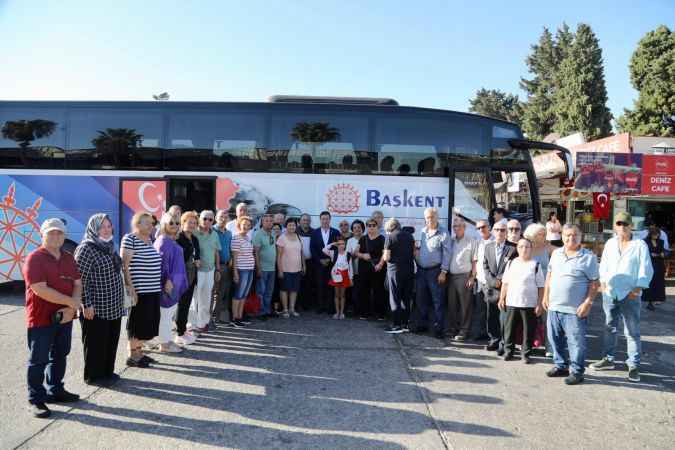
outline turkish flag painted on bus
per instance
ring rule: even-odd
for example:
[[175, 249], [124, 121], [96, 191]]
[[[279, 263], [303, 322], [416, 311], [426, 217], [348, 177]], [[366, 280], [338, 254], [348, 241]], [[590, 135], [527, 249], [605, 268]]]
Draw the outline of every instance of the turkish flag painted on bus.
[[594, 218], [599, 219], [609, 219], [610, 211], [610, 193], [593, 193], [593, 214]]
[[644, 155], [642, 163], [642, 181], [641, 192], [645, 195], [675, 195], [675, 156], [665, 155]]

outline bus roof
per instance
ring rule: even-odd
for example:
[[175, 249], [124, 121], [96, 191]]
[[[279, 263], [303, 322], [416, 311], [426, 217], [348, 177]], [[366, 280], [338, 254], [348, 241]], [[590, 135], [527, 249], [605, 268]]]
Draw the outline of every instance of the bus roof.
[[[259, 102], [237, 101], [229, 102], [193, 101], [146, 101], [124, 100], [0, 100], [0, 106], [35, 106], [39, 105], [57, 107], [93, 107], [132, 108], [136, 107], [160, 109], [169, 111], [182, 108], [213, 109], [226, 106], [251, 108], [272, 111], [276, 109], [310, 109], [314, 111], [329, 110], [337, 110], [359, 112], [381, 112], [385, 111], [398, 112], [415, 112], [465, 117], [469, 119], [480, 119], [494, 123], [506, 124], [519, 129], [517, 124], [503, 120], [474, 113], [423, 107], [398, 105], [394, 99], [374, 99], [343, 97], [313, 97], [277, 96], [281, 97], [294, 97], [296, 101], [277, 101]], [[368, 103], [363, 100], [369, 100], [374, 102]], [[332, 98], [335, 102], [327, 101]], [[302, 98], [308, 100], [303, 102]], [[350, 98], [354, 102], [349, 102]]]

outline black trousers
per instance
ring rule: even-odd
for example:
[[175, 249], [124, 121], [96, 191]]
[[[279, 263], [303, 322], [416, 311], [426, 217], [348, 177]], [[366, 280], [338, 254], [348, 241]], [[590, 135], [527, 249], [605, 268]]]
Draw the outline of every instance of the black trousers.
[[506, 353], [513, 353], [515, 347], [514, 338], [518, 321], [522, 322], [522, 350], [521, 354], [524, 356], [530, 356], [532, 349], [532, 344], [537, 324], [537, 320], [535, 312], [535, 308], [523, 308], [507, 306], [504, 327], [504, 344]]
[[92, 381], [109, 377], [114, 374], [114, 370], [118, 344], [120, 335], [121, 323], [121, 318], [110, 320], [103, 319], [96, 316], [89, 321], [80, 315], [80, 322], [82, 329], [82, 339], [84, 354], [84, 381]]
[[301, 281], [300, 291], [297, 298], [296, 305], [296, 309], [307, 310], [314, 308], [316, 308], [316, 299], [315, 290], [316, 286], [315, 277], [315, 269], [314, 262], [310, 259], [305, 259], [305, 274], [302, 276]]
[[192, 300], [194, 290], [196, 286], [196, 279], [188, 288], [183, 294], [180, 299], [178, 305], [176, 317], [176, 327], [177, 335], [181, 336], [185, 333], [187, 325], [190, 305]]
[[500, 311], [496, 303], [486, 301], [487, 312], [486, 310], [487, 332], [490, 345], [491, 344], [498, 343], [503, 345], [502, 338], [502, 319], [501, 317], [503, 313]]
[[359, 265], [360, 270], [357, 288], [359, 289], [358, 299], [357, 312], [361, 317], [377, 317], [382, 318], [386, 316], [387, 309], [385, 284], [386, 269], [377, 272], [365, 265]]
[[317, 295], [317, 312], [332, 313], [334, 309], [334, 303], [333, 299], [334, 291], [332, 287], [328, 283], [331, 278], [331, 265], [325, 266], [319, 263], [315, 267], [315, 275]]
[[406, 272], [387, 270], [387, 279], [389, 290], [390, 307], [392, 312], [393, 326], [407, 326], [413, 294], [414, 280], [414, 276], [412, 272]]

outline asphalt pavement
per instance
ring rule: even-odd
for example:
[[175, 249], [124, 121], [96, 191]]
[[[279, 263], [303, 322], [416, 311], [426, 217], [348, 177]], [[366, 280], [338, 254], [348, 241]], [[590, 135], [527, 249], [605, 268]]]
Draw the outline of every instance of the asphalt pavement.
[[[542, 356], [535, 357], [535, 364], [525, 366], [520, 360], [504, 362], [493, 352], [486, 352], [481, 343], [443, 343], [431, 337], [408, 334], [393, 336], [383, 333], [384, 323], [349, 319], [340, 321], [308, 313], [299, 318], [257, 322], [244, 329], [221, 328], [202, 337], [183, 354], [152, 354], [159, 362], [148, 369], [124, 367], [126, 338], [121, 340], [117, 368], [122, 379], [110, 389], [86, 386], [82, 380], [82, 351], [79, 326], [76, 322], [66, 378], [66, 388], [81, 395], [83, 400], [68, 406], [54, 406], [51, 419], [33, 419], [26, 411], [25, 363], [27, 356], [23, 295], [5, 292], [0, 294], [0, 448], [204, 448], [215, 447], [249, 449], [415, 448], [420, 449], [504, 448], [675, 449], [675, 296], [654, 312], [643, 310], [642, 331], [644, 346], [641, 383], [629, 383], [623, 366], [611, 372], [587, 372], [584, 384], [569, 387], [544, 375], [551, 362]], [[591, 315], [589, 359], [598, 360], [603, 318], [598, 301]], [[620, 348], [625, 352], [625, 341], [620, 340]]]

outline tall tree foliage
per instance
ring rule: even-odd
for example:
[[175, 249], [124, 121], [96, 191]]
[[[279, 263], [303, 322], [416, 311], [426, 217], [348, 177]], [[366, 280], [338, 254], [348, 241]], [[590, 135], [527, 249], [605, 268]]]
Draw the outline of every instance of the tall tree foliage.
[[553, 94], [554, 130], [562, 136], [581, 131], [587, 140], [593, 140], [611, 135], [611, 114], [606, 105], [607, 99], [607, 92], [605, 84], [602, 52], [597, 38], [590, 27], [585, 24], [579, 24], [571, 46], [563, 55], [557, 75], [557, 88]]
[[475, 97], [469, 101], [470, 103], [469, 111], [486, 116], [521, 124], [522, 112], [522, 105], [517, 95], [508, 94], [499, 90], [490, 90], [482, 88], [476, 92]]
[[522, 126], [525, 132], [532, 138], [541, 139], [552, 131], [554, 122], [552, 94], [555, 90], [555, 79], [558, 63], [558, 51], [553, 36], [548, 29], [544, 28], [543, 32], [537, 44], [531, 45], [531, 52], [526, 59], [526, 63], [529, 72], [533, 75], [532, 79], [521, 78], [520, 86], [527, 94], [527, 100], [522, 119]]
[[624, 115], [618, 120], [619, 128], [623, 131], [627, 131], [637, 135], [652, 136], [675, 137], [675, 33], [663, 25], [654, 30], [647, 33], [639, 42], [637, 48], [633, 54], [629, 66], [632, 84], [639, 94], [632, 110], [624, 109]]

